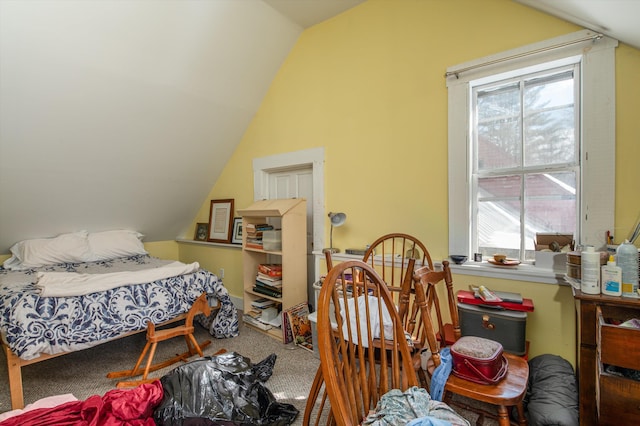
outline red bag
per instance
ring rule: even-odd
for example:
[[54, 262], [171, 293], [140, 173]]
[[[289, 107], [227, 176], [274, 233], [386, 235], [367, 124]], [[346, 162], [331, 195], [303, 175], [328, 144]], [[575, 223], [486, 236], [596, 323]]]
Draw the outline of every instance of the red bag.
[[508, 369], [508, 363], [503, 354], [503, 346], [498, 342], [480, 337], [472, 336], [463, 336], [454, 343], [450, 349], [453, 366], [452, 373], [461, 378], [480, 384], [495, 384], [504, 378]]

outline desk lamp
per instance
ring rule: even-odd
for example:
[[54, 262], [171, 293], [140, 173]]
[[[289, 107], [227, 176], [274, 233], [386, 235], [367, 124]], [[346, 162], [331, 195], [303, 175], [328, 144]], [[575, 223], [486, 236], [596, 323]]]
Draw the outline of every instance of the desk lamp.
[[331, 228], [330, 229], [330, 247], [323, 249], [323, 252], [335, 253], [339, 252], [339, 249], [333, 248], [332, 237], [333, 230], [334, 226], [338, 227], [344, 224], [346, 220], [346, 213], [337, 213], [329, 212], [328, 216], [330, 219]]

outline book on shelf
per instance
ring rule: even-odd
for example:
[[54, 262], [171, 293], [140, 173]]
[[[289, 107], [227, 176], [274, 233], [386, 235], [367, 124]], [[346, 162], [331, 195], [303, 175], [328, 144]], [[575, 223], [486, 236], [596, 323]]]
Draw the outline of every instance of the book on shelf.
[[[313, 352], [311, 323], [308, 317], [309, 313], [308, 303], [302, 302], [284, 311], [287, 317], [286, 321], [290, 330], [291, 339], [296, 345]], [[286, 332], [284, 335], [286, 341]]]
[[281, 319], [282, 321], [282, 319], [281, 315], [275, 315], [277, 316], [269, 320], [266, 320], [262, 318], [258, 318], [258, 320], [264, 324], [270, 325], [273, 328], [280, 328], [282, 324]]
[[283, 294], [279, 291], [263, 287], [257, 286], [257, 285], [253, 287], [253, 291], [257, 293], [262, 294], [276, 298], [281, 298]]
[[244, 230], [248, 233], [256, 233], [261, 232], [265, 230], [272, 230], [274, 226], [264, 223], [259, 224], [247, 223]]
[[244, 322], [249, 324], [262, 330], [269, 330], [273, 327], [269, 324], [266, 324], [257, 319], [250, 316], [246, 314], [243, 315], [243, 320]]
[[259, 264], [258, 267], [258, 272], [271, 277], [281, 277], [282, 275], [282, 265], [280, 264]]
[[263, 249], [263, 245], [260, 241], [260, 243], [247, 241], [245, 245], [245, 247], [250, 248], [259, 249]]
[[282, 279], [280, 278], [276, 278], [264, 275], [265, 274], [260, 273], [259, 272], [255, 278], [263, 283], [273, 286], [281, 286], [282, 284]]
[[273, 285], [269, 283], [260, 281], [261, 280], [256, 279], [255, 284], [258, 288], [259, 287], [265, 288], [272, 291], [282, 292], [282, 285]]
[[282, 294], [282, 289], [280, 288], [274, 287], [261, 283], [257, 280], [254, 287], [265, 290], [263, 294], [270, 295], [268, 296], [275, 295], [271, 297], [276, 297], [280, 298]]
[[263, 324], [269, 325], [273, 328], [281, 328], [281, 316], [279, 311], [277, 307], [269, 307], [265, 309], [255, 310], [251, 310], [245, 314], [247, 316]]
[[244, 314], [247, 315], [255, 319], [256, 319], [260, 318], [262, 314], [260, 311], [252, 309]]
[[263, 309], [277, 305], [276, 304], [276, 302], [272, 300], [264, 298], [260, 298], [253, 301], [251, 303], [252, 306], [259, 309]]
[[257, 229], [270, 226], [268, 223], [247, 223], [246, 226], [247, 229]]

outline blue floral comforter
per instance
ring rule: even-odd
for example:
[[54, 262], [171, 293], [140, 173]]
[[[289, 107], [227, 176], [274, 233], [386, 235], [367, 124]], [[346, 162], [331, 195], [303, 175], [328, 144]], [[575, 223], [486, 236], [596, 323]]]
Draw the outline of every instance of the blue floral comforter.
[[219, 300], [222, 307], [209, 318], [199, 315], [198, 321], [217, 339], [238, 336], [238, 320], [237, 311], [221, 281], [213, 274], [203, 269], [196, 272], [143, 284], [119, 287], [106, 291], [71, 297], [40, 297], [36, 290], [35, 283], [38, 271], [60, 271], [84, 273], [101, 273], [138, 270], [154, 267], [171, 262], [145, 255], [96, 262], [56, 265], [20, 271], [10, 271], [0, 268], [0, 335], [13, 353], [26, 360], [37, 358], [41, 354], [53, 354], [81, 350], [119, 337], [126, 333], [145, 329], [148, 321], [157, 324], [168, 321], [188, 311], [194, 301], [204, 292]]

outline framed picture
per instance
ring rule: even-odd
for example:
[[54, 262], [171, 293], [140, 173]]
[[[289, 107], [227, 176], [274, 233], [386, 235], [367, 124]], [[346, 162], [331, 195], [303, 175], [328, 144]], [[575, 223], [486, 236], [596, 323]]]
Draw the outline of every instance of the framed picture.
[[209, 223], [209, 230], [207, 242], [230, 243], [232, 234], [233, 221], [232, 220], [234, 209], [234, 199], [225, 199], [223, 200], [211, 200]]
[[236, 217], [233, 222], [233, 226], [232, 237], [231, 243], [236, 244], [242, 244], [242, 218], [240, 217]]
[[208, 233], [209, 225], [208, 223], [197, 223], [194, 238], [194, 240], [199, 241], [207, 241], [208, 237]]

